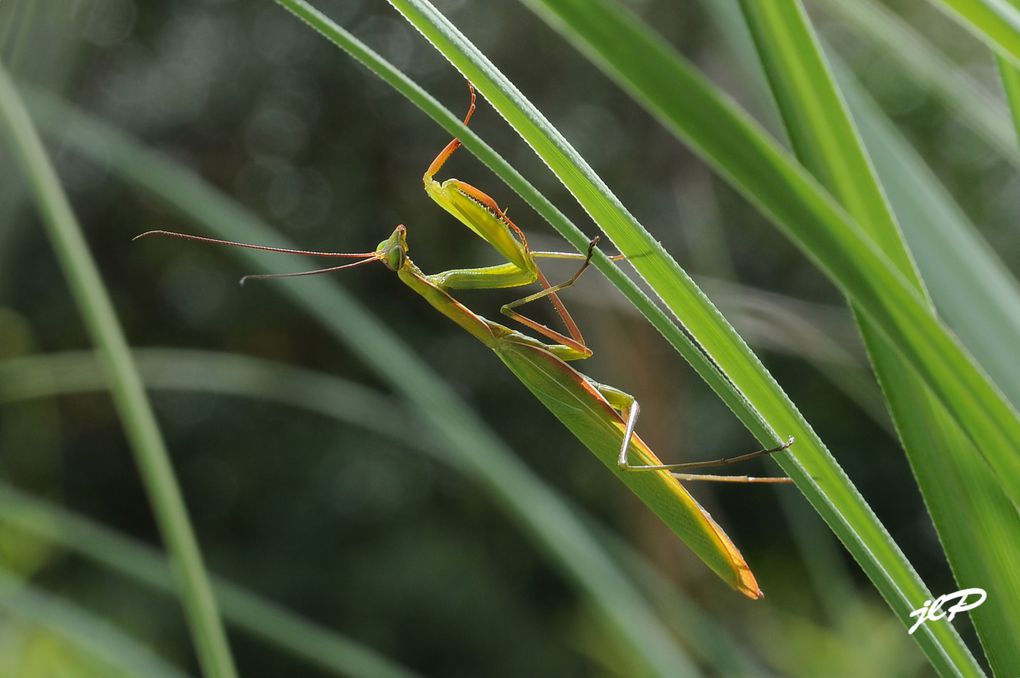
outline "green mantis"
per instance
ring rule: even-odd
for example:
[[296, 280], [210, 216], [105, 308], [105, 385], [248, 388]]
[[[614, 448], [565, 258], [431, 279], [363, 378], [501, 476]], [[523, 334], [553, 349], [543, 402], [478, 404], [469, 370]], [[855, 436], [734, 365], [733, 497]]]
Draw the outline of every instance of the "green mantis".
[[[455, 269], [431, 275], [424, 274], [408, 256], [407, 228], [401, 224], [372, 251], [357, 253], [323, 252], [280, 248], [214, 239], [168, 231], [150, 231], [137, 237], [160, 235], [253, 249], [355, 261], [325, 268], [285, 274], [247, 276], [241, 280], [314, 275], [380, 262], [433, 307], [491, 349], [519, 380], [604, 464], [725, 581], [749, 598], [761, 598], [762, 594], [755, 577], [730, 539], [679, 481], [703, 480], [754, 483], [789, 483], [788, 478], [696, 474], [691, 471], [748, 460], [783, 451], [793, 443], [792, 438], [782, 446], [711, 461], [664, 464], [635, 432], [640, 409], [636, 398], [614, 387], [597, 383], [567, 364], [593, 355], [558, 294], [575, 283], [589, 266], [598, 238], [592, 239], [586, 254], [531, 251], [523, 233], [489, 195], [455, 178], [439, 183], [434, 177], [460, 145], [456, 138], [440, 152], [423, 176], [426, 191], [433, 199], [507, 259], [505, 264], [480, 268]], [[541, 335], [548, 343], [479, 316], [454, 298], [449, 290], [511, 288], [538, 282], [544, 289], [503, 306], [500, 312]], [[541, 257], [582, 260], [577, 272], [564, 283], [551, 286], [535, 260]], [[546, 298], [551, 302], [566, 327], [566, 335], [520, 313], [518, 307]], [[468, 123], [475, 109], [475, 94], [471, 87], [471, 103], [464, 123]]]

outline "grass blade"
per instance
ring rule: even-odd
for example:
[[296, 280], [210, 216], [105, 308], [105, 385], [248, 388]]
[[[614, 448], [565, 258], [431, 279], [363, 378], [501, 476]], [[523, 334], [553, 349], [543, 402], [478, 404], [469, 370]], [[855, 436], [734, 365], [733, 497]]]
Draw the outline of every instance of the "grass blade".
[[[237, 627], [266, 642], [338, 675], [389, 678], [412, 678], [415, 674], [350, 639], [303, 618], [228, 581], [213, 577], [213, 587], [226, 619]], [[72, 512], [0, 482], [0, 522], [77, 552], [103, 566], [161, 592], [172, 595], [174, 591], [173, 576], [164, 556], [154, 549]], [[4, 391], [1, 396], [5, 402], [59, 393], [104, 390], [105, 384], [91, 352], [12, 361], [3, 366], [4, 373], [21, 383], [21, 387]], [[186, 353], [173, 362], [175, 367], [189, 364], [190, 355]], [[139, 356], [140, 368], [146, 373], [146, 362], [154, 362], [144, 353]], [[53, 373], [52, 367], [68, 367], [73, 376]], [[223, 372], [220, 362], [205, 360], [210, 366]]]
[[[997, 63], [1003, 83], [1004, 92], [1011, 112], [1016, 134], [1020, 137], [1020, 68], [1001, 57], [997, 55], [996, 59]], [[1015, 138], [1014, 143], [1009, 148], [1015, 148]]]
[[820, 3], [863, 39], [877, 43], [883, 51], [894, 57], [915, 83], [921, 84], [941, 99], [957, 118], [988, 144], [989, 149], [995, 151], [1014, 164], [1020, 164], [1020, 155], [1015, 146], [1015, 133], [1009, 121], [1009, 115], [998, 98], [961, 69], [936, 48], [922, 35], [896, 14], [875, 0], [858, 0], [854, 2], [843, 2], [839, 0], [824, 0]]
[[0, 610], [11, 617], [32, 623], [51, 630], [62, 636], [85, 652], [125, 671], [126, 675], [143, 676], [150, 678], [186, 678], [186, 674], [114, 626], [69, 602], [42, 591], [22, 581], [4, 568], [0, 568]]
[[1012, 0], [930, 0], [933, 4], [986, 44], [993, 50], [1016, 66], [1020, 67], [1020, 10], [1011, 5]]
[[158, 426], [139, 379], [111, 303], [75, 218], [33, 125], [4, 69], [0, 64], [0, 125], [7, 133], [16, 157], [21, 161], [48, 230], [49, 236], [80, 309], [89, 333], [102, 355], [114, 401], [129, 439], [161, 533], [177, 569], [181, 597], [199, 660], [206, 675], [212, 678], [231, 678], [236, 672], [199, 550]]
[[[279, 282], [275, 287], [321, 323], [337, 339], [411, 404], [467, 473], [491, 492], [500, 506], [521, 523], [524, 530], [605, 617], [630, 660], [645, 673], [668, 675], [681, 665], [697, 673], [638, 592], [569, 508], [541, 482], [476, 418], [464, 404], [409, 348], [371, 316], [333, 279], [319, 277]], [[102, 158], [126, 181], [161, 200], [200, 225], [203, 231], [226, 239], [287, 245], [286, 240], [255, 216], [183, 168], [141, 147], [128, 137], [50, 98], [41, 98], [33, 108], [45, 129], [70, 133], [64, 142], [88, 157]], [[270, 259], [253, 256], [249, 250], [231, 249], [250, 268], [274, 274], [301, 269], [303, 260], [280, 255]]]
[[1015, 347], [1020, 339], [1020, 285], [935, 175], [845, 69], [837, 69], [837, 76], [911, 249], [938, 310], [1015, 406], [1020, 406], [1020, 365], [1015, 359]]

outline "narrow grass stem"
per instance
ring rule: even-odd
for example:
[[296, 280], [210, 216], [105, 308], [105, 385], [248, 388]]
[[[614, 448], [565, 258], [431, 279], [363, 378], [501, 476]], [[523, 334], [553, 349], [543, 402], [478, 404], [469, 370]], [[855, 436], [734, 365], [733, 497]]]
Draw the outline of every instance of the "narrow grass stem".
[[111, 302], [74, 215], [40, 139], [4, 67], [0, 64], [0, 127], [6, 134], [15, 159], [20, 163], [40, 211], [43, 222], [89, 333], [99, 352], [110, 386], [111, 394], [132, 448], [162, 536], [170, 554], [178, 580], [181, 599], [202, 669], [208, 678], [233, 678], [236, 672], [199, 550], [163, 440]]

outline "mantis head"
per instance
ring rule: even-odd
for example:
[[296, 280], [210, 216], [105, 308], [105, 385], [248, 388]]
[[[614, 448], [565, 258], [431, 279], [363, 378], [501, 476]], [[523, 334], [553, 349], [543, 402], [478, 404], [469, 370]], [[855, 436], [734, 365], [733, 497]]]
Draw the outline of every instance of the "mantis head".
[[406, 238], [406, 227], [402, 224], [398, 224], [389, 238], [379, 243], [376, 249], [376, 257], [380, 260], [392, 271], [399, 271], [403, 266], [407, 260], [407, 253], [409, 249]]

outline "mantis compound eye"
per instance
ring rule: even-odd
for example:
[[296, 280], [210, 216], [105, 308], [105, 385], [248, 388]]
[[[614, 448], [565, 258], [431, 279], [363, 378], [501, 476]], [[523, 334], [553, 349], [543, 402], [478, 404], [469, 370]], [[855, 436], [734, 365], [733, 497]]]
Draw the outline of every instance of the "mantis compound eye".
[[397, 271], [401, 269], [406, 259], [404, 248], [398, 246], [392, 248], [387, 252], [385, 261], [388, 268], [392, 270]]

